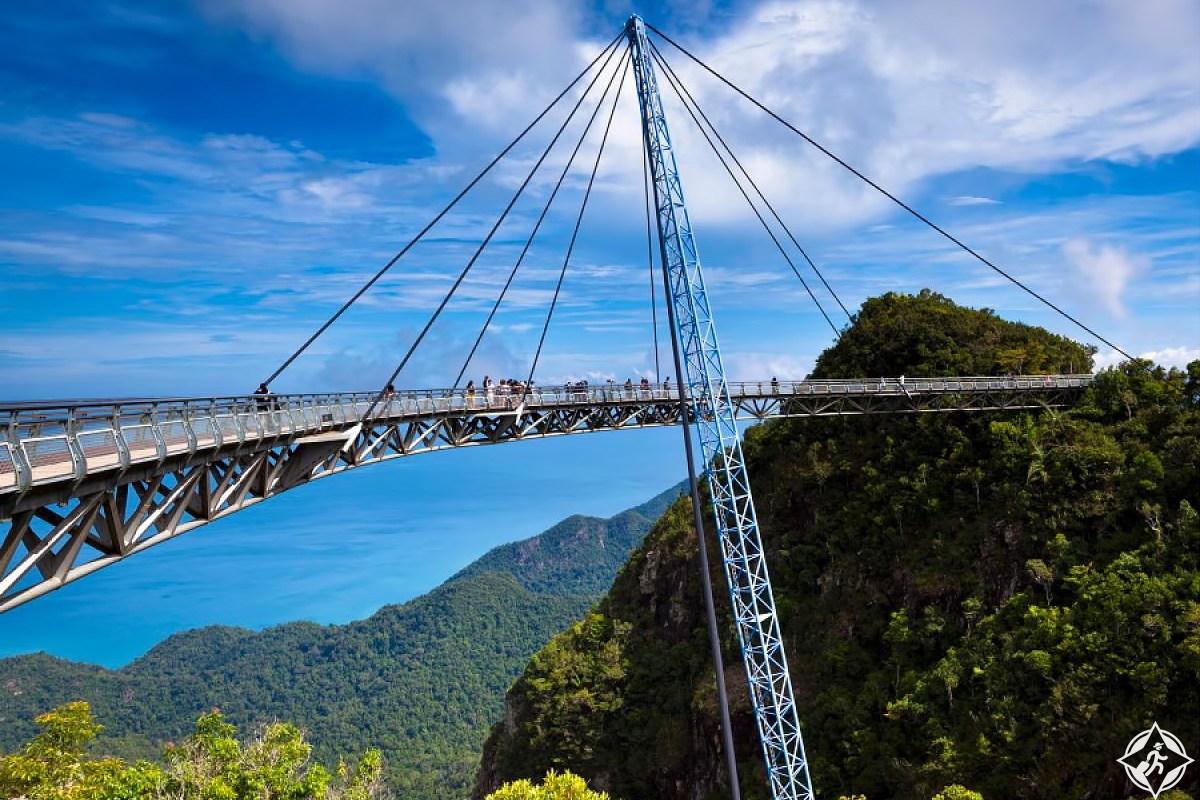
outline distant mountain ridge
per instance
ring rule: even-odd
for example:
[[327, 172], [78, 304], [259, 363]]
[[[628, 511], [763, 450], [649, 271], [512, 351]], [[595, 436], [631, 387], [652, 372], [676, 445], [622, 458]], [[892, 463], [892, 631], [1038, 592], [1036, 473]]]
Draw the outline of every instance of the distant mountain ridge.
[[64, 660], [43, 653], [0, 659], [0, 750], [12, 750], [34, 734], [33, 717], [62, 703], [86, 699], [106, 729], [95, 750], [127, 757], [157, 756], [166, 742], [184, 737], [200, 713], [216, 707], [243, 729], [274, 718], [292, 721], [308, 730], [318, 758], [380, 746], [388, 763], [389, 780], [399, 796], [421, 800], [466, 797], [488, 725], [501, 710], [503, 694], [529, 657], [555, 634], [586, 613], [657, 518], [680, 492], [675, 486], [642, 505], [606, 519], [574, 515], [534, 537], [495, 548], [432, 591], [405, 604], [385, 606], [368, 619], [333, 627], [298, 621], [256, 631], [221, 625], [174, 634], [128, 665], [118, 670]]
[[490, 571], [511, 573], [529, 591], [598, 595], [608, 590], [617, 571], [628, 558], [631, 540], [641, 541], [648, 529], [643, 530], [647, 521], [656, 521], [683, 490], [682, 483], [642, 504], [606, 519], [576, 515], [571, 516], [537, 536], [496, 547], [452, 577], [451, 581]]

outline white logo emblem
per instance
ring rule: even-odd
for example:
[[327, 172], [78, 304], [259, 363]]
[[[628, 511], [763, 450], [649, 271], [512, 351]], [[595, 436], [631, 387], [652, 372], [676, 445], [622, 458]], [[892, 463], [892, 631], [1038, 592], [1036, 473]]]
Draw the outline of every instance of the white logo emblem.
[[1195, 760], [1188, 756], [1181, 741], [1173, 734], [1160, 728], [1155, 721], [1151, 728], [1138, 734], [1129, 742], [1125, 754], [1117, 761], [1123, 765], [1130, 780], [1138, 787], [1151, 793], [1152, 797], [1157, 798], [1159, 794], [1177, 785], [1182, 778], [1187, 767]]

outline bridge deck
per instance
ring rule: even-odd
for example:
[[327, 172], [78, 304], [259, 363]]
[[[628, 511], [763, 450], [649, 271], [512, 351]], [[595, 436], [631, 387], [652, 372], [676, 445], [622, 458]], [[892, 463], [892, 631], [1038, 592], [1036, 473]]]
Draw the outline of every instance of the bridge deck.
[[[311, 480], [372, 463], [440, 449], [498, 443], [569, 434], [679, 424], [681, 411], [675, 388], [627, 389], [612, 384], [600, 387], [549, 387], [522, 394], [439, 389], [397, 393], [380, 403], [365, 420], [376, 393], [68, 401], [0, 404], [7, 431], [0, 441], [0, 612], [141, 550]], [[893, 379], [766, 381], [730, 384], [731, 401], [738, 419], [1039, 408], [1067, 405], [1092, 380], [1090, 375], [1054, 375], [1034, 377], [965, 377], [897, 380]], [[702, 407], [696, 411], [702, 418], [713, 410]]]
[[[345, 430], [362, 421], [376, 395], [372, 393], [224, 397], [32, 402], [20, 404], [0, 404], [0, 413], [7, 418], [7, 441], [0, 441], [0, 493], [11, 493], [54, 482], [80, 480], [90, 475], [177, 456], [219, 450], [232, 443], [249, 449], [275, 440]], [[927, 398], [938, 395], [1003, 391], [1035, 396], [1050, 390], [1073, 389], [1086, 385], [1091, 376], [1049, 376], [1032, 378], [978, 377], [938, 379], [907, 379], [902, 387], [896, 380], [825, 380], [744, 382], [729, 385], [740, 418], [762, 418], [778, 415], [779, 408], [765, 409], [753, 401], [777, 402], [793, 398]], [[372, 422], [452, 414], [462, 415], [499, 414], [524, 409], [614, 407], [678, 401], [675, 389], [625, 389], [618, 385], [586, 388], [554, 387], [518, 394], [507, 391], [426, 390], [397, 393], [380, 403], [371, 416]]]

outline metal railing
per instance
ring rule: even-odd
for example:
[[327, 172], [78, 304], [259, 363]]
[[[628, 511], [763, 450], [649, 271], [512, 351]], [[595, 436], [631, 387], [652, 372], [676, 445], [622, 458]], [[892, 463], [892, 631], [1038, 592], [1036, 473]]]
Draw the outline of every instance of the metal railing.
[[[579, 384], [528, 389], [494, 385], [487, 390], [447, 389], [409, 390], [387, 394], [375, 407], [369, 420], [363, 419], [380, 394], [373, 392], [231, 396], [204, 398], [146, 398], [0, 403], [0, 418], [7, 426], [0, 444], [0, 493], [27, 489], [44, 483], [83, 478], [87, 474], [211, 450], [348, 428], [360, 422], [449, 413], [502, 413], [524, 408], [572, 405], [586, 406], [677, 401], [677, 388], [669, 385], [647, 387], [609, 383], [601, 385]], [[892, 379], [776, 380], [729, 383], [729, 392], [735, 400], [744, 398], [892, 394], [922, 395], [1001, 390], [1032, 391], [1086, 387], [1092, 375], [1012, 376]]]

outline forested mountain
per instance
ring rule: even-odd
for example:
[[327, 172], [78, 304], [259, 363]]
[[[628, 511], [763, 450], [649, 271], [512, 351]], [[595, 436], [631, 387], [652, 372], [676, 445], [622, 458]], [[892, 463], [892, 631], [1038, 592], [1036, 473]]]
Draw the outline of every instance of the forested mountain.
[[[1189, 743], [1200, 741], [1200, 361], [1181, 373], [1134, 363], [1101, 374], [1076, 409], [1063, 411], [859, 417], [774, 421], [749, 430], [745, 447], [812, 770], [821, 798], [864, 793], [870, 799], [926, 800], [949, 784], [964, 784], [990, 800], [1128, 797], [1120, 758], [1129, 739], [1155, 721]], [[630, 558], [601, 604], [536, 654], [512, 689], [486, 746], [475, 796], [505, 781], [568, 768], [618, 797], [693, 800], [727, 797], [689, 502], [685, 497], [670, 509]], [[1068, 372], [1090, 363], [1090, 351], [1062, 337], [964, 308], [928, 291], [918, 296], [889, 295], [869, 301], [814, 372], [819, 377]], [[743, 798], [766, 798], [762, 762], [724, 591], [718, 590]], [[1195, 787], [1200, 770], [1193, 770], [1180, 788]]]
[[331, 763], [339, 755], [378, 746], [383, 752], [389, 785], [405, 800], [461, 799], [468, 794], [483, 737], [502, 707], [503, 694], [534, 651], [584, 613], [611, 582], [616, 570], [679, 491], [675, 487], [641, 506], [608, 519], [574, 516], [532, 539], [496, 548], [439, 588], [406, 604], [385, 607], [368, 619], [336, 627], [296, 622], [256, 632], [239, 628], [211, 627], [173, 635], [121, 670], [112, 670], [38, 654], [0, 660], [0, 751], [11, 751], [35, 734], [33, 717], [69, 701], [86, 700], [106, 728], [93, 750], [131, 758], [158, 756], [167, 740], [182, 741], [202, 713], [218, 707], [229, 721], [247, 730], [264, 721], [285, 720], [306, 730], [317, 758]]

